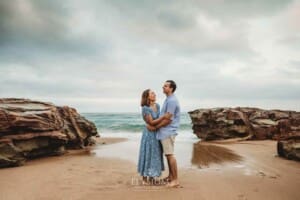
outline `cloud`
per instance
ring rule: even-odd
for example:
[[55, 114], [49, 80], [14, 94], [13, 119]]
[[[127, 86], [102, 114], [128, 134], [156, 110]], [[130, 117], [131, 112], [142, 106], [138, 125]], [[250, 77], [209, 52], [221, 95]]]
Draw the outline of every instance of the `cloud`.
[[102, 38], [94, 38], [87, 35], [82, 35], [74, 32], [72, 27], [76, 25], [72, 21], [74, 11], [67, 1], [63, 2], [57, 1], [32, 1], [14, 0], [12, 1], [2, 1], [0, 4], [0, 27], [1, 31], [0, 42], [2, 48], [0, 50], [0, 57], [2, 62], [15, 62], [17, 57], [19, 62], [22, 62], [39, 65], [44, 62], [49, 62], [58, 59], [62, 60], [66, 58], [72, 59], [74, 57], [87, 57], [90, 59], [100, 58], [105, 60], [106, 54], [110, 48], [110, 42]]
[[0, 97], [21, 97], [38, 99], [61, 104], [70, 104], [82, 111], [137, 111], [141, 92], [148, 87], [156, 91], [160, 102], [165, 98], [160, 89], [166, 79], [174, 79], [179, 84], [177, 93], [182, 103], [183, 110], [188, 110], [202, 106], [208, 107], [234, 105], [240, 105], [287, 108], [300, 109], [299, 56], [299, 25], [297, 20], [299, 12], [299, 1], [266, 0], [262, 1], [213, 0], [189, 1], [178, 0], [172, 1], [121, 0], [57, 1], [14, 0], [0, 2]]

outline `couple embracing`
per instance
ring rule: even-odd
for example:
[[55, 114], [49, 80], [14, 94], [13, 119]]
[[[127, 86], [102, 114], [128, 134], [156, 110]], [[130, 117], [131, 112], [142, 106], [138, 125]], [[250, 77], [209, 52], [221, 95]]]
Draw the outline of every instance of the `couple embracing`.
[[163, 170], [164, 170], [163, 153], [166, 157], [169, 171], [169, 175], [163, 179], [162, 178], [164, 184], [165, 182], [167, 187], [178, 187], [179, 183], [177, 175], [177, 164], [174, 152], [174, 144], [180, 122], [180, 107], [177, 99], [174, 93], [176, 89], [176, 83], [172, 80], [167, 80], [163, 86], [163, 93], [167, 96], [161, 109], [160, 108], [159, 104], [156, 103], [156, 96], [153, 90], [148, 89], [143, 92], [141, 100], [142, 111], [142, 115], [145, 122], [145, 128], [144, 128], [141, 140], [138, 164], [138, 171], [143, 178], [143, 184], [153, 183], [156, 177], [160, 177]]

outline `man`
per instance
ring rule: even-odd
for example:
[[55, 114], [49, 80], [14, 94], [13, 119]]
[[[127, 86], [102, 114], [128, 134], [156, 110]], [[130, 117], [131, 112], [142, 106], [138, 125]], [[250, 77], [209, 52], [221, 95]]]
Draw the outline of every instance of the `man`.
[[163, 86], [163, 92], [166, 96], [166, 99], [161, 110], [161, 116], [168, 112], [172, 114], [171, 120], [165, 120], [160, 123], [154, 127], [149, 125], [147, 126], [149, 130], [157, 129], [157, 139], [160, 140], [163, 148], [163, 151], [167, 159], [169, 171], [169, 175], [163, 180], [168, 181], [167, 187], [175, 187], [179, 186], [179, 183], [177, 173], [177, 162], [174, 153], [174, 146], [175, 138], [177, 134], [177, 129], [179, 128], [180, 120], [180, 108], [179, 103], [174, 93], [176, 89], [176, 83], [172, 80], [167, 80]]

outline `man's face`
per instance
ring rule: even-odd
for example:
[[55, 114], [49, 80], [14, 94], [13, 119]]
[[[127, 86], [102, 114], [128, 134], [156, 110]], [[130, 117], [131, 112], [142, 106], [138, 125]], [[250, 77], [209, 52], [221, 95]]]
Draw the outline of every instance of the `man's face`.
[[172, 92], [172, 88], [170, 88], [170, 83], [169, 82], [165, 82], [163, 86], [163, 93], [166, 94], [170, 94]]

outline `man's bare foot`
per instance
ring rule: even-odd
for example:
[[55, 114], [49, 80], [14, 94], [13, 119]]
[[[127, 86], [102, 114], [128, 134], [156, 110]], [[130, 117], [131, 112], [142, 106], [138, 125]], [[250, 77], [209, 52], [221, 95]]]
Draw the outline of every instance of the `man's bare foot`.
[[171, 188], [178, 188], [180, 185], [178, 181], [179, 180], [173, 180], [167, 184], [166, 187]]

